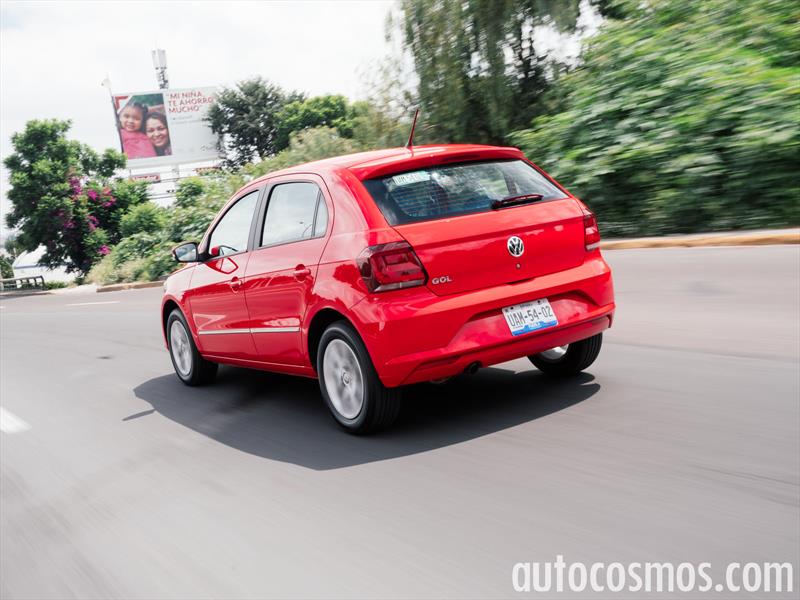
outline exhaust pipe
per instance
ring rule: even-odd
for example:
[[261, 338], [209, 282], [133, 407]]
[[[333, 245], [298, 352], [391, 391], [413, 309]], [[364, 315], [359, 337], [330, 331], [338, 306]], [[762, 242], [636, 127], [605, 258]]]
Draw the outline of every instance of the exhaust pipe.
[[476, 362], [471, 363], [465, 368], [464, 373], [470, 375], [474, 374], [480, 369], [481, 365], [482, 364], [478, 361], [474, 361]]

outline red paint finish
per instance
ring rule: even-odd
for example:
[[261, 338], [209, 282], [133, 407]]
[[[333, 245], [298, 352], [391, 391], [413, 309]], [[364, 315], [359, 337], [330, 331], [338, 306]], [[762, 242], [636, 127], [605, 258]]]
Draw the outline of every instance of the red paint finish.
[[[518, 149], [468, 145], [448, 145], [390, 149], [327, 159], [270, 174], [247, 185], [234, 199], [253, 189], [262, 191], [247, 252], [211, 259], [180, 269], [166, 281], [162, 311], [178, 306], [186, 315], [201, 354], [215, 361], [316, 377], [309, 342], [316, 316], [336, 311], [359, 331], [383, 384], [393, 386], [457, 375], [474, 362], [487, 366], [589, 337], [611, 326], [615, 307], [611, 272], [597, 247], [596, 221], [585, 206], [551, 179], [564, 197], [516, 207], [394, 226], [390, 226], [361, 181], [431, 166], [489, 160], [525, 159]], [[320, 186], [328, 212], [327, 231], [315, 238], [260, 248], [255, 237], [259, 218], [263, 223], [271, 185], [310, 180]], [[371, 292], [363, 268], [366, 249], [384, 246], [392, 248], [410, 246], [425, 272], [424, 282], [413, 287]], [[513, 337], [502, 314], [502, 307], [548, 297], [560, 325]], [[520, 257], [511, 256], [506, 243], [510, 236], [520, 237], [526, 249]], [[219, 217], [199, 245], [201, 256], [208, 254], [208, 241]]]
[[250, 252], [235, 255], [213, 258], [196, 266], [192, 275], [191, 284], [186, 296], [199, 339], [198, 347], [201, 353], [215, 356], [256, 360], [258, 356], [250, 333], [248, 329], [249, 319], [243, 287], [243, 280], [247, 263], [250, 258]]
[[[580, 206], [572, 199], [566, 199], [521, 206], [511, 209], [467, 215], [458, 218], [421, 222], [396, 227], [397, 231], [412, 245], [429, 274], [428, 288], [437, 295], [449, 295], [516, 281], [520, 281], [574, 267], [582, 263], [585, 257], [583, 214]], [[521, 257], [513, 258], [509, 254], [505, 243], [511, 235], [523, 239], [525, 250]], [[450, 281], [435, 284], [436, 278], [449, 276]]]

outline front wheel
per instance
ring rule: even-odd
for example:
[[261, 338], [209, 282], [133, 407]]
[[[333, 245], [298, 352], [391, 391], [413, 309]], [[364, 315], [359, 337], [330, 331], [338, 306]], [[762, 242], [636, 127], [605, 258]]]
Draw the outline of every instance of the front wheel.
[[589, 338], [563, 346], [556, 347], [528, 357], [531, 362], [540, 370], [548, 375], [560, 377], [575, 375], [589, 367], [598, 357], [602, 344], [602, 332]]
[[216, 376], [219, 364], [205, 360], [200, 354], [194, 342], [184, 316], [178, 309], [174, 309], [168, 317], [166, 330], [170, 354], [175, 371], [183, 383], [190, 386], [197, 386], [212, 382]]
[[379, 379], [365, 346], [352, 326], [343, 320], [329, 326], [322, 335], [317, 353], [317, 371], [322, 395], [330, 411], [337, 423], [350, 433], [364, 434], [387, 428], [394, 423], [400, 411], [401, 393], [398, 388], [386, 388]]

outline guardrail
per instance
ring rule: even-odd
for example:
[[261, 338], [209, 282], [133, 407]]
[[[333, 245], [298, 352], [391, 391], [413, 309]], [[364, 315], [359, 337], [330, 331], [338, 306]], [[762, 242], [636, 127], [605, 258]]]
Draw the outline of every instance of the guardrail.
[[44, 289], [45, 285], [44, 277], [40, 275], [24, 277], [0, 279], [0, 292], [9, 291], [22, 291]]

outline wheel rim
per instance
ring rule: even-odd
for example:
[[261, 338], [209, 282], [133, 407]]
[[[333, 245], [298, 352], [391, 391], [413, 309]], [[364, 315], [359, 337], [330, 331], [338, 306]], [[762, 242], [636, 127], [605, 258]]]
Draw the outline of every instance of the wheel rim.
[[542, 352], [540, 354], [541, 357], [547, 360], [554, 361], [560, 360], [566, 353], [569, 345], [562, 346], [558, 346]]
[[192, 354], [191, 347], [187, 332], [181, 322], [176, 320], [172, 324], [170, 328], [170, 346], [172, 355], [176, 369], [180, 375], [184, 377], [188, 376], [191, 371], [192, 365]]
[[341, 416], [348, 420], [356, 418], [362, 410], [364, 399], [364, 384], [362, 371], [358, 360], [352, 348], [344, 340], [335, 339], [326, 346], [323, 358], [323, 374], [326, 391], [333, 407]]

